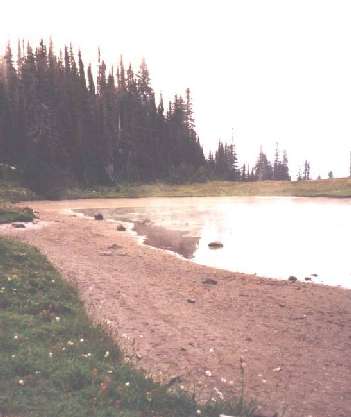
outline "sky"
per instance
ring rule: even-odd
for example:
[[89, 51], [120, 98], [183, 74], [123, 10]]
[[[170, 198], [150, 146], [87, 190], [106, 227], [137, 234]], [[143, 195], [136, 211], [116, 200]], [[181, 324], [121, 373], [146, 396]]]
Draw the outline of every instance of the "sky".
[[74, 47], [80, 47], [86, 60], [96, 63], [98, 45], [107, 64], [116, 64], [121, 53], [126, 63], [130, 61], [136, 66], [145, 58], [149, 68], [154, 89], [168, 98], [185, 91], [187, 87], [191, 88], [197, 130], [205, 151], [214, 150], [220, 140], [230, 142], [234, 138], [240, 162], [253, 164], [261, 146], [272, 160], [276, 141], [288, 152], [290, 172], [294, 177], [306, 159], [310, 161], [312, 175], [325, 177], [331, 169], [335, 176], [348, 176], [350, 167], [351, 133], [351, 2], [347, 0], [137, 0], [130, 1], [109, 0], [25, 0], [9, 1], [3, 0], [1, 5], [0, 46], [4, 49], [8, 40], [16, 43], [19, 37], [36, 43], [40, 38], [47, 39], [51, 36], [57, 48], [72, 41]]

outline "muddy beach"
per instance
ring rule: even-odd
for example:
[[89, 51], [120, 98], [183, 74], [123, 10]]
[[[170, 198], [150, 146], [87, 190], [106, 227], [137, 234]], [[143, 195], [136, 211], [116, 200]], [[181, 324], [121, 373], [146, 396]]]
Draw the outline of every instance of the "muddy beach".
[[[136, 361], [137, 365], [165, 383], [175, 376], [184, 388], [192, 391], [195, 385], [198, 399], [216, 398], [216, 388], [226, 397], [240, 392], [240, 357], [245, 363], [245, 388], [247, 398], [254, 398], [261, 406], [262, 414], [268, 416], [285, 410], [285, 417], [351, 417], [351, 305], [350, 290], [307, 283], [292, 283], [272, 280], [201, 266], [161, 250], [139, 244], [136, 238], [127, 232], [118, 232], [114, 222], [97, 221], [72, 214], [67, 208], [98, 208], [113, 203], [101, 200], [84, 200], [64, 202], [35, 202], [30, 205], [39, 212], [43, 227], [20, 229], [2, 228], [0, 233], [17, 237], [38, 247], [62, 273], [65, 278], [76, 286], [91, 318], [109, 329], [116, 339]], [[163, 235], [158, 229], [156, 235]]]

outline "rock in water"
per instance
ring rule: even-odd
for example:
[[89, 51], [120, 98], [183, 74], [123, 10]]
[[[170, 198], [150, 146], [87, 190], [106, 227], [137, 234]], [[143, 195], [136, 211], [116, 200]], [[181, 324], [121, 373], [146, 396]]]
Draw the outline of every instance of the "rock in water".
[[117, 231], [126, 231], [126, 227], [121, 224], [120, 223], [117, 227]]
[[103, 220], [104, 218], [102, 214], [100, 213], [98, 213], [94, 215], [94, 219], [97, 220]]
[[305, 281], [310, 281], [313, 279], [310, 277], [305, 277]]
[[214, 249], [222, 248], [223, 247], [223, 243], [222, 243], [218, 241], [212, 241], [214, 242], [210, 242], [208, 245], [209, 248]]
[[288, 281], [292, 282], [296, 282], [297, 280], [298, 279], [294, 276], [290, 276], [288, 279]]

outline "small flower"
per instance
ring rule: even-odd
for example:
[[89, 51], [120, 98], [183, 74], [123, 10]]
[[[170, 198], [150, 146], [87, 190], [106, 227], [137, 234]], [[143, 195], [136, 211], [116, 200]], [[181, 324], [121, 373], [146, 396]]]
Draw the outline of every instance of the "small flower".
[[12, 278], [10, 277], [6, 278], [9, 280], [7, 281], [12, 281]]
[[210, 376], [208, 377], [212, 376], [212, 375], [211, 371], [207, 370], [208, 371], [205, 371], [206, 376]]
[[16, 356], [17, 355], [13, 354], [12, 353], [11, 358], [15, 358]]
[[91, 357], [92, 354], [91, 353], [87, 353], [87, 357]]
[[209, 351], [211, 353], [213, 353], [214, 352], [214, 348], [210, 348]]
[[66, 347], [64, 347], [63, 346], [62, 351], [65, 351], [66, 349]]
[[232, 380], [230, 380], [229, 383], [229, 385], [234, 385], [234, 381]]
[[18, 335], [16, 333], [14, 336], [15, 341], [16, 340], [18, 340]]
[[218, 396], [221, 400], [224, 400], [224, 396], [222, 392], [219, 390], [217, 389], [219, 388], [214, 387], [214, 389]]
[[50, 281], [53, 283], [55, 283], [55, 280], [53, 279]]
[[41, 371], [37, 370], [36, 369], [35, 374], [39, 375], [37, 374], [40, 374], [40, 372]]
[[84, 342], [84, 338], [81, 338], [80, 341], [82, 344]]
[[227, 382], [226, 378], [222, 377], [221, 376], [221, 381], [222, 383], [226, 383]]
[[67, 342], [67, 345], [72, 346], [74, 345], [74, 342], [70, 340]]
[[55, 319], [58, 323], [61, 319], [60, 317], [56, 316]]
[[19, 379], [18, 382], [19, 385], [23, 386], [24, 384], [24, 380], [23, 379]]
[[184, 390], [184, 385], [180, 385], [180, 389], [183, 390]]
[[104, 355], [104, 358], [108, 358], [110, 354], [109, 351], [106, 351]]
[[129, 387], [130, 386], [130, 382], [126, 382], [125, 385], [125, 386]]
[[201, 410], [199, 409], [197, 409], [196, 412], [197, 415], [201, 415]]
[[49, 357], [52, 358], [53, 357], [53, 353], [51, 352], [49, 352]]
[[262, 379], [262, 383], [266, 383], [268, 381], [266, 379]]
[[150, 392], [146, 392], [146, 397], [147, 401], [151, 402], [152, 400], [152, 394]]
[[107, 373], [112, 374], [114, 372], [112, 370], [108, 370]]

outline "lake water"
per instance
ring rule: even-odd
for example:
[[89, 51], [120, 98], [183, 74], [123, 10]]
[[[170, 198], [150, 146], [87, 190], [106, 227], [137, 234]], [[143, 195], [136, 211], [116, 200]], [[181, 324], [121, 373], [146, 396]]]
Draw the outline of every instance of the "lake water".
[[[233, 271], [248, 273], [271, 278], [286, 279], [292, 275], [303, 281], [309, 276], [315, 282], [351, 288], [351, 266], [350, 251], [351, 229], [351, 200], [297, 198], [283, 197], [217, 197], [215, 198], [155, 198], [122, 200], [113, 200], [116, 208], [100, 209], [105, 216], [121, 221], [135, 222], [137, 233], [148, 236], [147, 243], [177, 252], [197, 263]], [[213, 241], [223, 242], [223, 249], [210, 249], [207, 244]]]

